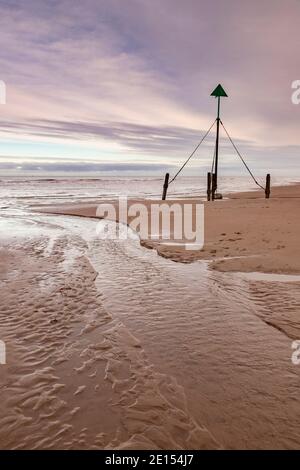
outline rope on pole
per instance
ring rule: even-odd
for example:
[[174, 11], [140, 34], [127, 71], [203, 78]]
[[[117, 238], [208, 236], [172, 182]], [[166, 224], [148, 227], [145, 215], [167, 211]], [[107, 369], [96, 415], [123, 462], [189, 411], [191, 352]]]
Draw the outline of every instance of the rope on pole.
[[229, 134], [224, 125], [222, 121], [223, 120], [220, 120], [221, 124], [227, 135], [230, 141], [237, 153], [244, 165], [254, 181], [256, 185], [258, 185], [261, 189], [265, 191], [265, 186], [264, 188], [261, 184], [260, 185], [256, 179], [248, 166], [237, 148]]
[[174, 181], [194, 155], [200, 146], [208, 135], [215, 124], [217, 120], [218, 119], [216, 119], [211, 126], [192, 153], [186, 161], [175, 175], [173, 178], [169, 183], [169, 185]]

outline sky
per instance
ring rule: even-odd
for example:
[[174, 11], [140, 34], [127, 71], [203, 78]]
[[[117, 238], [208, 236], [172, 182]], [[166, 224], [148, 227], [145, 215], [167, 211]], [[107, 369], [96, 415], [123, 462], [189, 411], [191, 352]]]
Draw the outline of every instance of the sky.
[[[300, 106], [292, 103], [292, 83], [300, 78], [300, 0], [254, 0], [250, 2], [231, 0], [0, 0], [0, 79], [6, 88], [6, 104], [0, 104], [0, 174], [21, 173], [113, 174], [161, 174], [167, 171], [174, 172], [186, 159], [216, 118], [216, 101], [210, 94], [219, 82], [229, 95], [221, 102], [221, 118], [250, 167], [258, 174], [270, 173], [300, 175], [300, 145], [299, 128]], [[185, 170], [185, 174], [203, 174], [210, 169], [215, 137], [213, 132]], [[223, 132], [221, 136], [220, 168], [228, 174], [244, 174], [244, 169]]]

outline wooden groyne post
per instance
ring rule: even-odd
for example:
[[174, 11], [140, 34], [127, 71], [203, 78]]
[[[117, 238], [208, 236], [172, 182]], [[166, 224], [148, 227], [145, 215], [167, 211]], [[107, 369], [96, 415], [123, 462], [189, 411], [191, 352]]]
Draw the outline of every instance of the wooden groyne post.
[[169, 175], [170, 177], [169, 173], [166, 173], [163, 187], [163, 191], [162, 200], [166, 200], [167, 192], [169, 184]]
[[268, 174], [267, 173], [266, 180], [265, 195], [268, 200], [270, 198], [271, 188], [271, 176], [272, 175]]

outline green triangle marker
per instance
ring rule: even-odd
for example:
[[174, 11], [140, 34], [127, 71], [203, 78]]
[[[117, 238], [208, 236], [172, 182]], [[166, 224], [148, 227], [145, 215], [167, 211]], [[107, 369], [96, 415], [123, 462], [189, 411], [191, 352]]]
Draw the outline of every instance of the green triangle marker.
[[216, 88], [211, 94], [211, 96], [220, 97], [228, 97], [228, 96], [222, 86], [219, 84]]

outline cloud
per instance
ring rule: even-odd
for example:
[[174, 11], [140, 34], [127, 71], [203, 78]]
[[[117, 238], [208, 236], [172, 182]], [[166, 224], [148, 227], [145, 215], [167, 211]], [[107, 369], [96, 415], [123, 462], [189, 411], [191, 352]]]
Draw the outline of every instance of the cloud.
[[[84, 140], [85, 139], [105, 139], [109, 141], [113, 141], [128, 149], [154, 154], [167, 151], [172, 153], [186, 151], [187, 143], [191, 146], [196, 145], [207, 130], [201, 130], [189, 129], [181, 127], [170, 126], [166, 127], [158, 126], [141, 125], [123, 122], [85, 122], [77, 121], [77, 122], [43, 119], [45, 120], [35, 120], [24, 122], [13, 123], [13, 122], [0, 121], [2, 132], [16, 134], [39, 137], [40, 136], [52, 138]], [[212, 135], [207, 140], [210, 144], [213, 142]]]
[[[277, 163], [283, 150], [287, 156], [282, 162], [282, 168], [297, 163], [293, 153], [298, 152], [298, 127], [300, 108], [291, 104], [291, 82], [298, 78], [298, 21], [300, 10], [300, 2], [272, 0], [241, 2], [237, 0], [186, 1], [176, 0], [88, 0], [84, 2], [77, 0], [23, 1], [1, 1], [0, 10], [0, 35], [1, 39], [0, 70], [7, 87], [7, 106], [1, 106], [1, 139], [10, 141], [11, 155], [23, 156], [13, 143], [23, 141], [25, 151], [28, 145], [28, 138], [37, 143], [42, 143], [57, 157], [54, 141], [59, 140], [68, 148], [69, 142], [80, 142], [98, 154], [99, 161], [105, 162], [109, 146], [114, 149], [116, 160], [126, 163], [134, 158], [141, 165], [151, 158], [158, 159], [165, 165], [179, 163], [198, 141], [215, 117], [215, 100], [209, 96], [212, 88], [221, 81], [230, 97], [222, 102], [222, 115], [231, 133], [245, 152], [260, 166], [260, 159], [272, 154]], [[35, 156], [40, 157], [41, 147], [37, 145]], [[212, 141], [208, 141], [207, 160]]]

